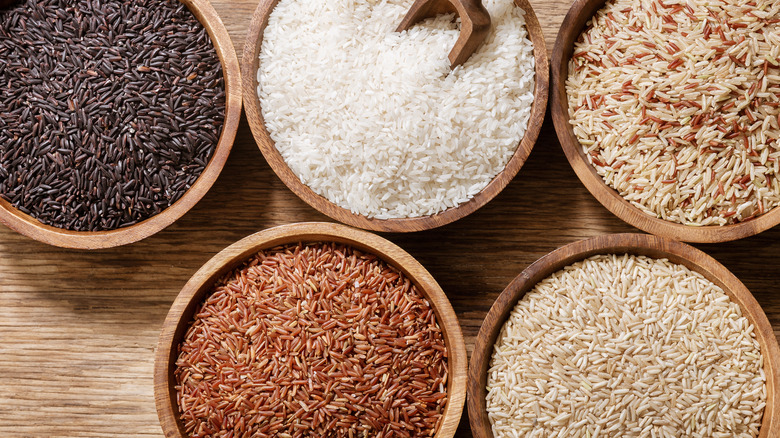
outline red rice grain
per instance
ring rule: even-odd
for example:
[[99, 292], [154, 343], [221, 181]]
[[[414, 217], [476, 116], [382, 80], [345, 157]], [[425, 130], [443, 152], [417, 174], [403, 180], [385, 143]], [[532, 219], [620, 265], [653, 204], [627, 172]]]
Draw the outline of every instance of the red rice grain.
[[185, 430], [193, 437], [403, 437], [434, 436], [447, 401], [447, 350], [433, 310], [406, 276], [374, 256], [340, 244], [320, 243], [285, 246], [259, 252], [243, 265], [219, 281], [204, 303], [200, 306], [180, 348], [175, 372], [178, 407]]

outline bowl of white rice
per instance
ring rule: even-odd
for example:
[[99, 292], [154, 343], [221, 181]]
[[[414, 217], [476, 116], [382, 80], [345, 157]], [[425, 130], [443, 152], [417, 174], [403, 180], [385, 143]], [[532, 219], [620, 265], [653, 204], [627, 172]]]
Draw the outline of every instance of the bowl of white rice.
[[745, 286], [728, 269], [703, 252], [680, 242], [645, 234], [606, 235], [569, 244], [539, 259], [514, 279], [493, 304], [479, 332], [469, 368], [468, 407], [472, 432], [476, 438], [526, 437], [780, 437], [780, 348], [765, 313]]
[[459, 34], [459, 20], [455, 14], [445, 14], [426, 20], [401, 33], [394, 31], [414, 0], [326, 0], [311, 2], [288, 0], [262, 0], [254, 15], [243, 53], [244, 93], [247, 99], [246, 114], [256, 141], [270, 167], [295, 194], [320, 212], [346, 224], [370, 230], [400, 232], [424, 230], [448, 224], [477, 210], [498, 194], [517, 173], [529, 155], [538, 136], [546, 108], [549, 76], [549, 65], [540, 24], [527, 0], [483, 0], [493, 22], [487, 39], [465, 63], [451, 70], [447, 56]]
[[602, 204], [626, 222], [648, 232], [673, 239], [694, 242], [718, 242], [744, 238], [780, 224], [780, 68], [780, 3], [770, 0], [747, 2], [732, 0], [609, 0], [581, 0], [574, 2], [559, 33], [552, 56], [553, 91], [551, 95], [552, 112], [557, 134], [567, 157], [581, 181]]

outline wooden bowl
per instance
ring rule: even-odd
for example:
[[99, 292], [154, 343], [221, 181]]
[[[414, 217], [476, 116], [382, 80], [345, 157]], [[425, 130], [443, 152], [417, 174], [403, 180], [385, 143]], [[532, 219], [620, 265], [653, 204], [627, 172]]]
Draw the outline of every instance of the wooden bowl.
[[568, 64], [573, 52], [574, 43], [584, 29], [587, 21], [605, 4], [607, 0], [575, 0], [563, 21], [552, 54], [551, 67], [552, 73], [551, 110], [556, 132], [564, 152], [570, 164], [584, 185], [598, 201], [614, 214], [624, 221], [646, 232], [682, 241], [707, 243], [724, 242], [751, 236], [768, 229], [780, 223], [780, 208], [776, 208], [750, 221], [722, 226], [690, 226], [663, 220], [645, 213], [627, 201], [615, 190], [606, 184], [587, 159], [569, 121], [568, 102], [565, 85], [568, 74]]
[[180, 199], [160, 213], [134, 225], [113, 230], [90, 232], [69, 230], [46, 225], [17, 209], [4, 199], [0, 198], [0, 221], [12, 229], [24, 235], [44, 243], [62, 247], [80, 249], [97, 249], [113, 247], [132, 243], [146, 238], [167, 227], [191, 209], [206, 193], [218, 177], [232, 148], [240, 119], [242, 103], [240, 69], [237, 57], [228, 33], [217, 13], [207, 0], [181, 0], [206, 29], [218, 54], [223, 70], [226, 97], [225, 110], [225, 118], [220, 137], [212, 157], [200, 176], [190, 188]]
[[471, 429], [475, 438], [493, 438], [486, 408], [486, 391], [487, 374], [495, 343], [505, 322], [520, 299], [540, 281], [566, 266], [598, 254], [626, 253], [657, 258], [665, 258], [699, 273], [723, 289], [730, 299], [739, 305], [744, 315], [753, 326], [764, 358], [764, 369], [766, 377], [767, 399], [759, 438], [780, 437], [780, 348], [766, 315], [747, 288], [725, 267], [702, 251], [685, 244], [656, 236], [641, 234], [617, 234], [602, 236], [569, 244], [550, 253], [533, 263], [512, 281], [500, 295], [489, 311], [479, 331], [469, 367], [468, 394], [468, 406]]
[[365, 252], [377, 255], [385, 262], [403, 272], [417, 287], [420, 292], [431, 304], [441, 328], [448, 352], [448, 400], [436, 438], [448, 438], [453, 437], [459, 423], [465, 398], [467, 359], [465, 345], [457, 318], [446, 296], [438, 284], [423, 266], [402, 249], [389, 241], [368, 232], [357, 230], [339, 224], [314, 222], [279, 226], [259, 232], [243, 239], [221, 251], [196, 272], [185, 285], [175, 300], [164, 322], [155, 357], [154, 380], [155, 398], [159, 420], [167, 438], [188, 438], [181, 423], [176, 398], [174, 371], [180, 345], [193, 318], [196, 307], [203, 302], [217, 280], [240, 265], [260, 250], [293, 243], [335, 242], [345, 244]]
[[356, 214], [327, 200], [302, 183], [289, 167], [276, 148], [266, 127], [257, 93], [258, 84], [257, 77], [260, 50], [264, 32], [270, 15], [279, 0], [261, 0], [254, 14], [243, 51], [242, 66], [245, 110], [253, 135], [265, 159], [284, 184], [303, 200], [322, 213], [342, 223], [369, 230], [389, 232], [409, 232], [431, 229], [453, 222], [474, 212], [495, 197], [516, 175], [528, 157], [536, 141], [545, 115], [549, 83], [549, 64], [541, 26], [528, 0], [515, 0], [515, 4], [524, 9], [527, 30], [534, 47], [535, 69], [535, 81], [534, 100], [527, 129], [514, 154], [504, 169], [486, 187], [467, 202], [434, 215], [410, 218], [388, 219], [378, 219]]

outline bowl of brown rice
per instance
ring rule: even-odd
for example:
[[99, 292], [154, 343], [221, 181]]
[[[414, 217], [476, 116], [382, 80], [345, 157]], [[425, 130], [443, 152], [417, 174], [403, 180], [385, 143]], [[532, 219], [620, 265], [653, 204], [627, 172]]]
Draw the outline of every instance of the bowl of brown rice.
[[780, 435], [780, 348], [765, 313], [745, 286], [721, 264], [701, 251], [680, 242], [645, 234], [605, 235], [569, 244], [550, 253], [532, 264], [509, 284], [492, 306], [478, 334], [469, 369], [468, 405], [471, 428], [476, 438], [572, 436], [577, 437], [612, 436], [628, 437], [669, 436], [734, 437], [774, 437]]
[[718, 1], [610, 0], [579, 0], [573, 4], [559, 33], [552, 57], [553, 90], [551, 98], [553, 120], [564, 152], [581, 181], [604, 206], [626, 222], [648, 232], [678, 240], [696, 242], [719, 242], [748, 237], [780, 223], [780, 181], [776, 178], [780, 170], [780, 47], [780, 3], [768, 1], [748, 2]]
[[485, 41], [465, 63], [451, 70], [447, 54], [459, 35], [459, 25], [453, 14], [441, 14], [400, 33], [394, 31], [412, 4], [413, 0], [371, 1], [346, 4], [338, 1], [302, 2], [291, 0], [262, 0], [257, 7], [247, 37], [242, 65], [246, 114], [256, 142], [273, 171], [297, 196], [322, 213], [348, 225], [376, 231], [403, 232], [425, 230], [445, 225], [474, 212], [492, 199], [514, 178], [532, 150], [545, 115], [549, 80], [549, 64], [540, 25], [528, 0], [483, 0], [493, 22]]
[[166, 437], [221, 436], [301, 436], [452, 437], [460, 420], [465, 398], [467, 357], [460, 326], [448, 299], [431, 275], [406, 252], [383, 238], [336, 223], [302, 223], [272, 228], [247, 237], [220, 252], [195, 273], [176, 298], [163, 325], [156, 354], [154, 376], [157, 411]]

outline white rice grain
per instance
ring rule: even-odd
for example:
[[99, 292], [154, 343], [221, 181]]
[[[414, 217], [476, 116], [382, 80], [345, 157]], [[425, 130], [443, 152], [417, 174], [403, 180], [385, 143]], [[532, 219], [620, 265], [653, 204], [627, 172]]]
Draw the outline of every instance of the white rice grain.
[[527, 37], [522, 9], [509, 0], [488, 0], [484, 2], [492, 17], [492, 29], [483, 46], [464, 64], [451, 72], [447, 56], [460, 32], [451, 14], [431, 19], [403, 33], [394, 32], [413, 0], [329, 0], [307, 1], [281, 0], [272, 12], [261, 46], [258, 93], [266, 125], [282, 157], [304, 184], [337, 205], [368, 217], [385, 218], [417, 217], [434, 214], [468, 201], [502, 171], [515, 151], [526, 130], [533, 100], [534, 78], [533, 46]]

